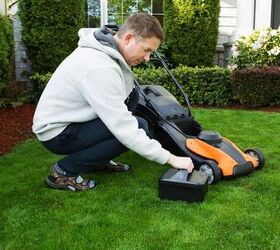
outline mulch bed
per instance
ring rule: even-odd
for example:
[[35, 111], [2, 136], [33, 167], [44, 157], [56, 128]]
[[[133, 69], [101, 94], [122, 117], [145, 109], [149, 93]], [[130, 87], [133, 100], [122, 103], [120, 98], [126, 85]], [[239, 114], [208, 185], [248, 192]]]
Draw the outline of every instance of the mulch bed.
[[[26, 139], [34, 137], [31, 129], [33, 116], [35, 110], [35, 106], [30, 104], [25, 104], [25, 105], [13, 108], [9, 108], [5, 109], [0, 107], [0, 156], [5, 154], [9, 152], [15, 145], [21, 142], [26, 140]], [[271, 112], [280, 112], [280, 105], [273, 107], [267, 107], [259, 109], [258, 110], [266, 111]], [[233, 109], [244, 109], [239, 105], [235, 105], [229, 108]]]
[[9, 152], [15, 145], [33, 136], [31, 128], [32, 124], [32, 121], [35, 109], [35, 106], [30, 104], [25, 104], [25, 105], [13, 108], [0, 108], [0, 156], [5, 154]]

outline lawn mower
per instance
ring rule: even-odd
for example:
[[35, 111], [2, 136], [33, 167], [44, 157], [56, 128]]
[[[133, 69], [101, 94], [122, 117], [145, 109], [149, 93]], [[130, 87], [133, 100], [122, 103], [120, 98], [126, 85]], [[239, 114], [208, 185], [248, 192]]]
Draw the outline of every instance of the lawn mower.
[[222, 178], [235, 177], [251, 173], [253, 170], [260, 169], [264, 166], [265, 159], [262, 153], [259, 149], [251, 148], [242, 151], [231, 141], [221, 136], [219, 132], [206, 130], [203, 130], [201, 125], [192, 116], [190, 103], [187, 95], [172, 73], [169, 69], [166, 63], [156, 51], [155, 54], [155, 60], [158, 60], [163, 66], [184, 97], [186, 103], [186, 107], [182, 106], [170, 92], [160, 85], [141, 85], [135, 80], [136, 87], [139, 93], [139, 103], [136, 114], [146, 119], [150, 127], [149, 136], [159, 141], [165, 149], [167, 149], [172, 153], [179, 156], [186, 156], [191, 158], [194, 164], [196, 170], [205, 172], [209, 176], [207, 180], [208, 184], [219, 182]]

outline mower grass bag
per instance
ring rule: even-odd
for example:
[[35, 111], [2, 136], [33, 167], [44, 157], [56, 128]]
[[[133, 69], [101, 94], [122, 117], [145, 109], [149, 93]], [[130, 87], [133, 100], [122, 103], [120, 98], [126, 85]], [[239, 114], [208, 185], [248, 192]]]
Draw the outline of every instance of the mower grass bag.
[[203, 130], [201, 125], [193, 118], [188, 98], [184, 91], [171, 72], [163, 60], [157, 55], [165, 68], [185, 98], [187, 106], [183, 107], [170, 92], [163, 87], [158, 85], [140, 85], [136, 80], [136, 86], [139, 93], [139, 104], [137, 108], [137, 114], [147, 120], [150, 129], [149, 136], [159, 141], [165, 149], [178, 156], [186, 156], [191, 158], [194, 164], [195, 169], [203, 171], [207, 174], [209, 184], [219, 182], [222, 178], [237, 177], [242, 175], [251, 173], [254, 169], [261, 169], [264, 165], [265, 159], [262, 153], [259, 149], [251, 148], [244, 151], [238, 148], [234, 143], [220, 135], [219, 132], [213, 131]]
[[174, 200], [179, 200], [189, 202], [200, 202], [204, 201], [205, 195], [208, 189], [208, 180], [207, 182], [208, 177], [206, 173], [202, 171], [195, 170], [190, 174], [185, 170], [180, 170], [172, 168], [162, 175], [159, 180], [159, 196], [161, 199]]

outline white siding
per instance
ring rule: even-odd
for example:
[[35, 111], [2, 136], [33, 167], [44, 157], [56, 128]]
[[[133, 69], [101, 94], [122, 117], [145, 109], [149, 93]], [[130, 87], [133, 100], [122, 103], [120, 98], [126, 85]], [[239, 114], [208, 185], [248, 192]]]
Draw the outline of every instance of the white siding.
[[238, 0], [237, 3], [238, 3], [237, 8], [238, 6], [238, 12], [237, 33], [237, 37], [242, 36], [240, 35], [245, 35], [249, 34], [253, 30], [254, 22], [254, 0], [245, 0], [247, 1], [242, 0]]
[[271, 23], [271, 15], [272, 1], [270, 0], [256, 0], [256, 7], [255, 24], [255, 28], [258, 29], [269, 27]]
[[4, 15], [6, 15], [5, 1], [6, 0], [0, 0], [0, 13]]
[[230, 38], [230, 36], [234, 34], [236, 32], [237, 22], [237, 0], [221, 0], [220, 5], [221, 9], [220, 7], [219, 27], [219, 31], [218, 46], [222, 46], [223, 43], [229, 42]]
[[259, 29], [269, 27], [271, 22], [271, 12], [272, 0], [221, 0], [220, 4], [221, 8], [220, 10], [219, 25], [219, 33], [218, 46], [222, 46], [223, 43], [229, 42], [233, 42], [237, 38], [242, 35], [246, 35], [251, 33], [255, 29]]
[[224, 7], [220, 9], [220, 16], [223, 17], [232, 17], [236, 18], [237, 14], [237, 10], [236, 7], [224, 8]]
[[[259, 29], [267, 27], [269, 27], [271, 22], [271, 12], [272, 0], [237, 0], [237, 6], [238, 10], [237, 21], [238, 19], [237, 25], [237, 29], [236, 31], [237, 37], [241, 35], [247, 35], [251, 33], [254, 29]], [[255, 10], [255, 15], [254, 13]]]
[[235, 8], [237, 7], [237, 3], [236, 0], [221, 0], [220, 4], [221, 8]]
[[223, 25], [220, 25], [220, 29], [218, 30], [230, 33], [233, 31], [235, 31], [236, 27], [236, 17], [224, 17], [220, 16], [219, 19], [219, 23]]

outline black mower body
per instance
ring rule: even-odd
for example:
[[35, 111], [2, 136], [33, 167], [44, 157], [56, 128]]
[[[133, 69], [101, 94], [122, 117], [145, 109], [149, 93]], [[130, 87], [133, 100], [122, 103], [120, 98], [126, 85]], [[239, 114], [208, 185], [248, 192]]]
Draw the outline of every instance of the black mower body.
[[[233, 143], [226, 139], [221, 137], [220, 133], [213, 131], [204, 131], [201, 126], [192, 116], [190, 111], [190, 107], [186, 108], [181, 105], [172, 94], [163, 87], [158, 85], [138, 85], [140, 96], [139, 104], [137, 110], [137, 114], [147, 120], [150, 128], [150, 136], [160, 142], [164, 148], [168, 150], [172, 153], [179, 156], [186, 156], [191, 158], [196, 169], [200, 170], [204, 168], [205, 171], [210, 171], [213, 176], [213, 183], [218, 181], [223, 177], [234, 177], [247, 174], [253, 171], [257, 164], [249, 156], [238, 149]], [[231, 161], [232, 167], [228, 167], [229, 163], [224, 164], [226, 160]], [[264, 165], [264, 159], [261, 154], [261, 164]], [[218, 159], [210, 153], [215, 154], [217, 150]], [[222, 165], [228, 165], [224, 168]]]

